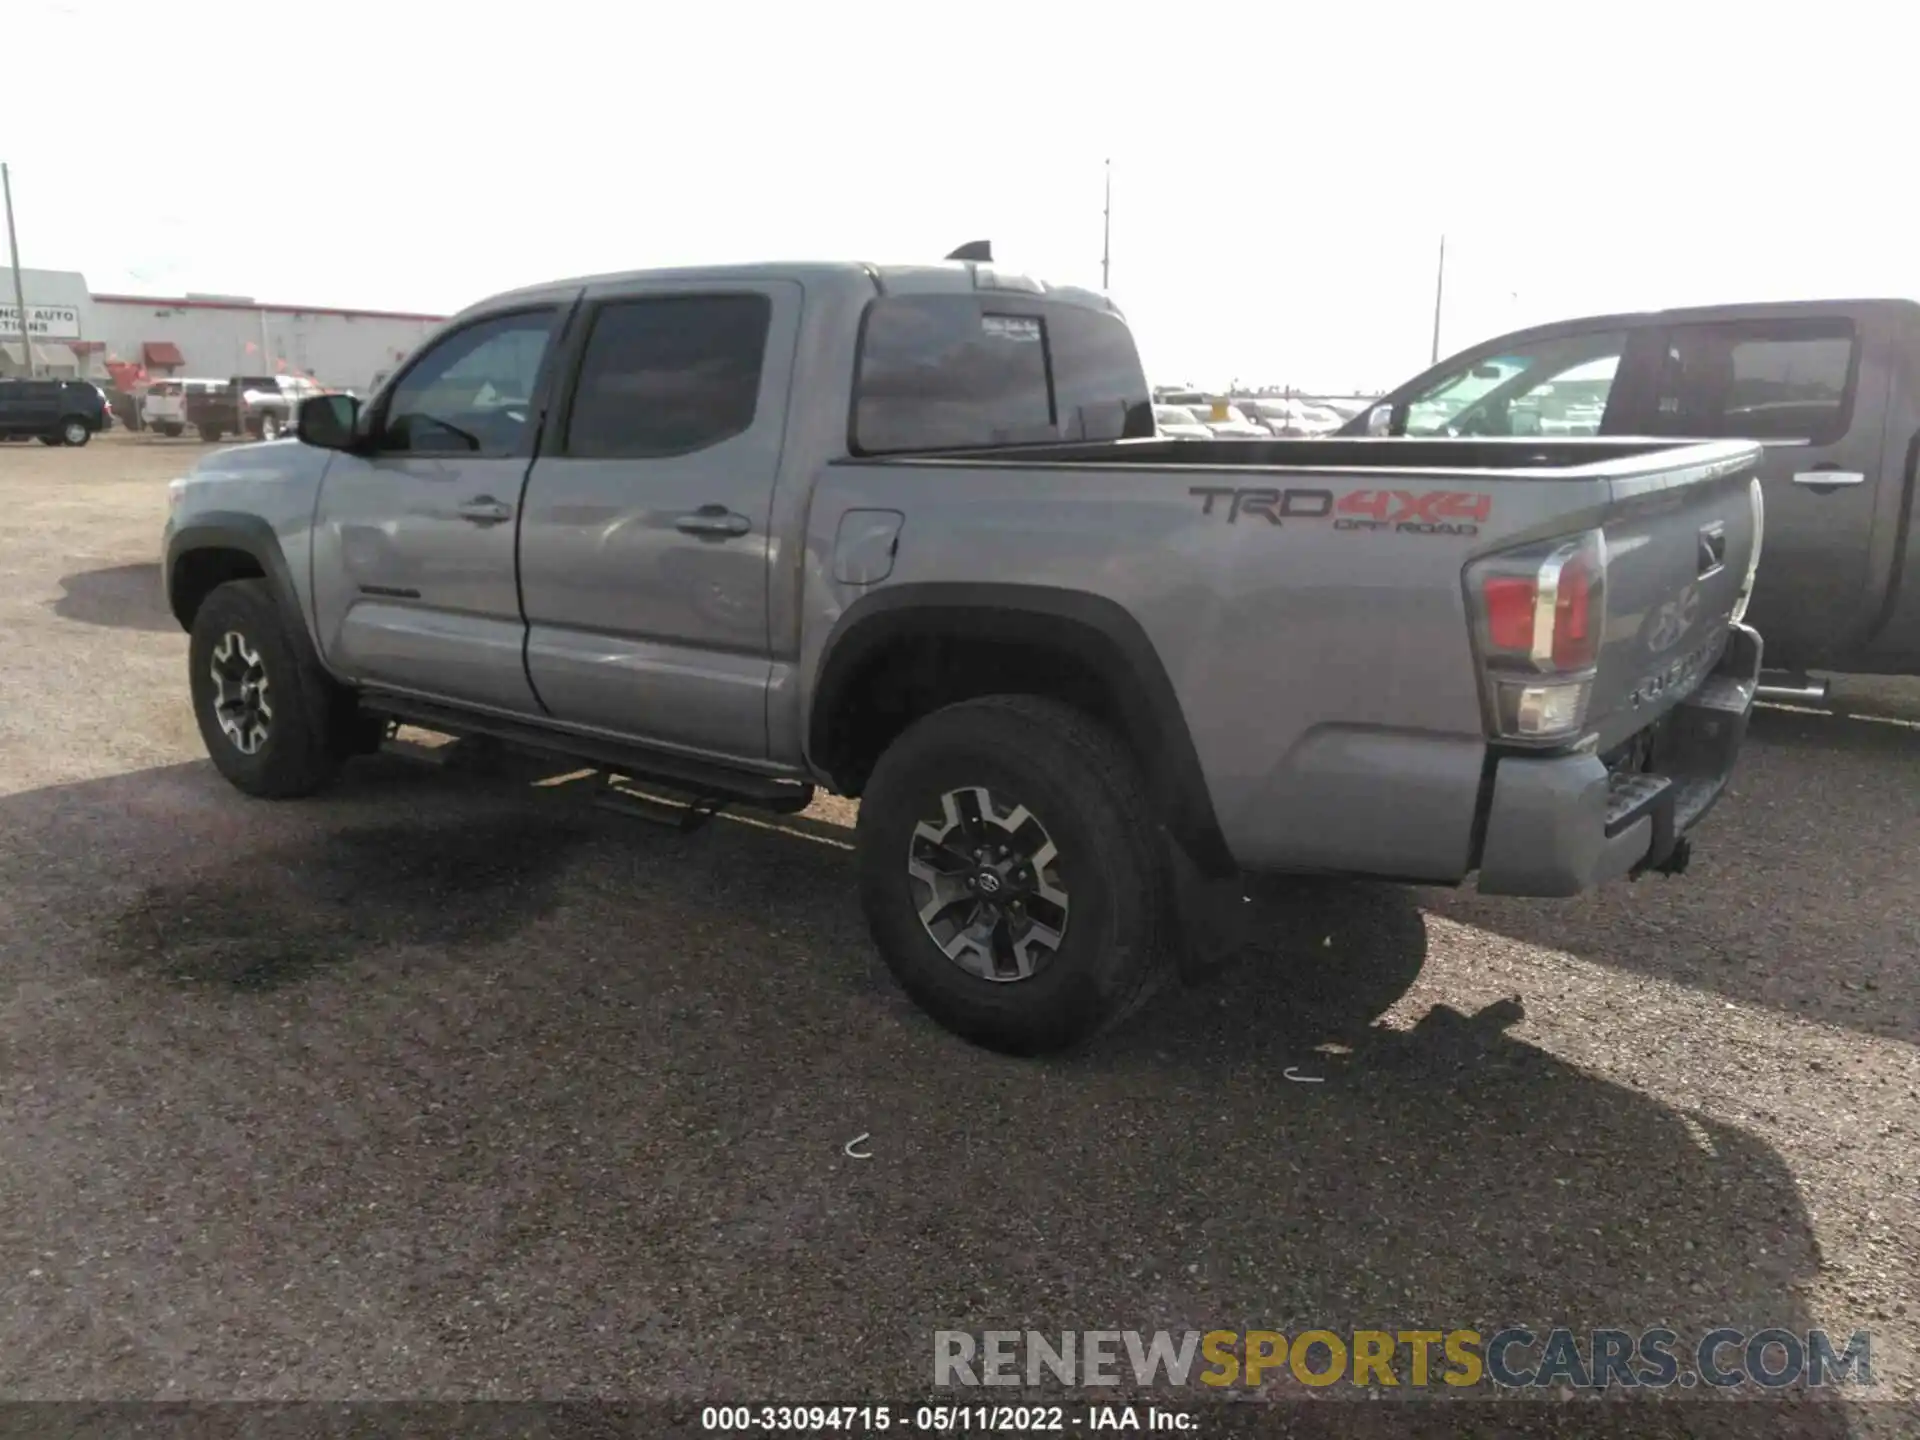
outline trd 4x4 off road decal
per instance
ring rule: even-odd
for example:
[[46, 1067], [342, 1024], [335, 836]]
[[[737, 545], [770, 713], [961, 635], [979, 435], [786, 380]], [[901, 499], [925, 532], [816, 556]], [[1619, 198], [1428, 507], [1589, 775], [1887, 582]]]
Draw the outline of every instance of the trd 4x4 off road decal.
[[1337, 498], [1326, 489], [1283, 489], [1272, 487], [1195, 486], [1188, 493], [1201, 499], [1203, 516], [1221, 515], [1230, 523], [1236, 523], [1243, 515], [1279, 526], [1289, 519], [1330, 521], [1334, 529], [1422, 534], [1475, 535], [1491, 514], [1492, 496], [1479, 492], [1378, 490], [1362, 489]]

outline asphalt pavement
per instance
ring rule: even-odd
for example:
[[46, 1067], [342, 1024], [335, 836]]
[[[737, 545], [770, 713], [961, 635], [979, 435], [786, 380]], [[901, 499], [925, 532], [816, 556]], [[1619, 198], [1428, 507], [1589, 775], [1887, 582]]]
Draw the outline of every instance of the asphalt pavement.
[[1701, 833], [1692, 870], [1553, 904], [1386, 886], [1294, 886], [1260, 901], [1268, 936], [1230, 969], [1078, 1056], [1032, 1063], [977, 1052], [925, 1021], [892, 986], [863, 931], [850, 866], [852, 806], [828, 800], [796, 820], [725, 818], [690, 836], [601, 813], [545, 773], [470, 774], [387, 757], [357, 763], [324, 798], [275, 805], [240, 797], [206, 763], [185, 699], [185, 640], [162, 608], [155, 558], [166, 480], [201, 447], [116, 435], [78, 451], [0, 445], [0, 1300], [0, 1397], [11, 1399], [839, 1399], [928, 1392], [935, 1330], [1593, 1327], [1871, 1331], [1878, 1409], [1795, 1400], [1744, 1412], [1803, 1434], [1908, 1433], [1920, 1391], [1920, 686], [1847, 685], [1842, 713], [1762, 712], [1732, 791]]

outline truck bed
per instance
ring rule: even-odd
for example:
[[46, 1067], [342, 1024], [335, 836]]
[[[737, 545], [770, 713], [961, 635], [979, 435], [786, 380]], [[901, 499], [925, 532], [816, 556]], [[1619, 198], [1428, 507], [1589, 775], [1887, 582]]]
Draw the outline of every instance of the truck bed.
[[1685, 463], [1684, 450], [1725, 451], [1722, 444], [1677, 443], [1671, 440], [1575, 437], [1561, 438], [1420, 439], [1379, 437], [1315, 438], [1205, 441], [1155, 438], [998, 447], [884, 457], [884, 463], [927, 461], [1094, 465], [1137, 465], [1186, 469], [1212, 468], [1456, 473], [1464, 471], [1527, 472], [1527, 478], [1553, 478], [1557, 473], [1578, 471], [1586, 479], [1592, 466], [1607, 466], [1611, 474], [1623, 476]]
[[[1428, 441], [1369, 438], [1207, 442], [1148, 439], [999, 448], [830, 462], [814, 486], [809, 554], [833, 555], [847, 511], [905, 514], [884, 588], [892, 595], [964, 575], [1101, 598], [1137, 618], [1151, 647], [1169, 666], [1230, 844], [1258, 867], [1328, 864], [1356, 872], [1454, 880], [1466, 867], [1492, 723], [1479, 653], [1483, 623], [1474, 569], [1482, 560], [1599, 533], [1606, 557], [1602, 637], [1578, 746], [1602, 757], [1628, 752], [1703, 683], [1723, 656], [1758, 535], [1751, 484], [1761, 447], [1741, 440], [1698, 443], [1588, 437]], [[852, 587], [807, 602], [835, 614], [863, 593]], [[1315, 815], [1306, 829], [1274, 818]]]

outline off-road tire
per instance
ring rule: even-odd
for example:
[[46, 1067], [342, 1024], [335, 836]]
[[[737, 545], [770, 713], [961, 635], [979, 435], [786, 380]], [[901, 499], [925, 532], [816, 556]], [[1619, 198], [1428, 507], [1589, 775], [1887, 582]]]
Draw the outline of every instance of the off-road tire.
[[[1174, 971], [1176, 912], [1163, 835], [1135, 761], [1115, 734], [1082, 712], [1047, 698], [1003, 694], [944, 707], [912, 724], [882, 755], [864, 790], [857, 829], [860, 894], [871, 933], [890, 971], [910, 996], [939, 1024], [975, 1043], [1007, 1054], [1034, 1055], [1070, 1048], [1118, 1024], [1141, 1006]], [[1056, 844], [1070, 911], [1058, 950], [1027, 978], [998, 982], [969, 972], [944, 953], [921, 922], [907, 863], [916, 824], [940, 816], [943, 794], [965, 787], [986, 787], [998, 800], [1026, 806]]]
[[216, 443], [224, 436], [221, 427], [203, 424], [197, 427], [201, 440], [206, 443]]
[[[332, 681], [305, 654], [305, 648], [289, 627], [300, 623], [298, 617], [285, 615], [266, 580], [250, 579], [222, 584], [207, 597], [194, 617], [189, 646], [190, 684], [195, 717], [212, 762], [228, 781], [247, 794], [267, 798], [290, 798], [312, 794], [330, 781], [342, 756], [340, 733], [341, 702]], [[214, 705], [213, 654], [228, 634], [238, 634], [261, 659], [272, 701], [272, 715], [265, 741], [255, 753], [244, 753], [222, 728]]]

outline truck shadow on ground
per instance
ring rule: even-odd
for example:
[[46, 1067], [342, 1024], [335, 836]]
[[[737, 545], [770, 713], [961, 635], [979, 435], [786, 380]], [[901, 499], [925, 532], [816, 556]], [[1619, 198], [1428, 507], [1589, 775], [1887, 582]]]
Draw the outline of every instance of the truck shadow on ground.
[[125, 565], [74, 573], [61, 577], [62, 596], [51, 603], [55, 615], [87, 624], [145, 632], [180, 632], [179, 623], [167, 610], [163, 599], [159, 564], [153, 563]]
[[[569, 799], [449, 776], [417, 784], [375, 761], [323, 800], [275, 807], [236, 797], [201, 763], [0, 799], [0, 883], [17, 907], [0, 978], [15, 998], [0, 1049], [20, 1110], [9, 1157], [46, 1194], [86, 1191], [86, 1206], [19, 1210], [16, 1244], [102, 1256], [40, 1308], [0, 1314], [0, 1387], [24, 1387], [51, 1365], [81, 1390], [232, 1393], [240, 1374], [282, 1376], [286, 1395], [374, 1388], [399, 1336], [445, 1392], [703, 1396], [925, 1392], [935, 1329], [1547, 1327], [1808, 1328], [1800, 1287], [1820, 1268], [1810, 1224], [1788, 1166], [1763, 1140], [1574, 1068], [1509, 1034], [1510, 1006], [1467, 1016], [1440, 1004], [1409, 1030], [1370, 1024], [1418, 975], [1426, 929], [1409, 893], [1389, 887], [1323, 887], [1297, 937], [1080, 1055], [1016, 1062], [965, 1047], [908, 1008], [874, 962], [834, 828], [716, 824], [692, 837], [590, 815]], [[115, 1313], [115, 1343], [75, 1357], [88, 1314]], [[1790, 1434], [1845, 1435], [1838, 1412], [1808, 1406]], [[190, 1217], [191, 1245], [152, 1229], [155, 1213]], [[1315, 949], [1349, 961], [1310, 986]], [[1741, 1407], [1763, 1434], [1787, 1411]], [[845, 1143], [864, 1133], [872, 1160], [848, 1159]], [[191, 1354], [156, 1337], [204, 1336]]]
[[1572, 900], [1532, 901], [1435, 890], [1422, 894], [1428, 911], [1518, 940], [1724, 995], [1731, 999], [1907, 1042], [1920, 1041], [1920, 970], [1909, 959], [1920, 947], [1920, 901], [1912, 884], [1912, 857], [1920, 850], [1920, 731], [1843, 716], [1757, 709], [1731, 790], [1696, 832], [1694, 863], [1685, 875], [1610, 886]]

